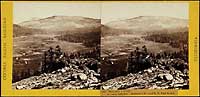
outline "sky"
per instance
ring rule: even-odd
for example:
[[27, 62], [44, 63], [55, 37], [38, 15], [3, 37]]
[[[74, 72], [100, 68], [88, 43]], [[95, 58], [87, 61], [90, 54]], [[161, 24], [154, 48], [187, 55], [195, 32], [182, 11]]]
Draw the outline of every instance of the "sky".
[[70, 3], [72, 2], [64, 3], [58, 3], [52, 2], [54, 3], [48, 2], [49, 3], [39, 2], [30, 3], [24, 2], [15, 2], [14, 5], [14, 23], [20, 23], [24, 21], [27, 21], [32, 19], [43, 18], [54, 16], [80, 16], [93, 18], [100, 19], [101, 14], [101, 4], [99, 3]]
[[104, 24], [113, 21], [125, 19], [132, 18], [140, 16], [166, 16], [180, 18], [184, 19], [188, 19], [188, 13], [189, 7], [188, 3], [140, 3], [128, 2], [130, 3], [124, 2], [105, 2], [99, 3], [101, 2], [81, 3], [64, 2], [62, 3], [52, 3], [36, 2], [32, 3], [22, 2], [15, 2], [14, 5], [14, 23], [18, 23], [29, 20], [33, 19], [44, 18], [52, 16], [80, 16], [92, 18], [101, 19], [102, 24]]
[[102, 11], [101, 16], [103, 20], [102, 21], [103, 24], [111, 21], [127, 19], [140, 16], [164, 16], [180, 18], [184, 19], [188, 19], [188, 15], [189, 7], [188, 3], [115, 3], [111, 2], [113, 3], [104, 3], [102, 6]]

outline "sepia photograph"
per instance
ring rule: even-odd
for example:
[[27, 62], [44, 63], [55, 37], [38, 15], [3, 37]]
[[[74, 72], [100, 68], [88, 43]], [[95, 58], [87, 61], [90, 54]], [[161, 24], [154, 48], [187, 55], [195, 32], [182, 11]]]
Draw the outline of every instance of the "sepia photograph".
[[100, 36], [101, 31], [100, 8], [99, 3], [36, 3], [32, 3], [18, 2], [14, 4], [14, 20], [13, 29], [14, 27], [13, 36], [13, 76], [12, 80], [13, 84], [13, 89], [100, 89]]
[[101, 38], [101, 68], [102, 84], [101, 89], [106, 90], [138, 89], [189, 89], [189, 78], [188, 53], [188, 4], [186, 3], [121, 3], [117, 2], [115, 3], [104, 3], [102, 6], [102, 15], [101, 19], [102, 23]]
[[102, 90], [123, 90], [146, 89], [189, 89], [189, 75], [188, 52], [189, 25], [188, 22], [189, 16], [188, 7], [188, 3], [150, 3], [122, 2], [105, 2], [75, 3], [69, 2], [55, 3], [33, 2], [29, 3], [25, 2], [15, 2], [13, 6], [13, 51], [12, 84], [12, 89], [20, 90], [33, 89], [58, 89], [75, 90], [79, 89]]

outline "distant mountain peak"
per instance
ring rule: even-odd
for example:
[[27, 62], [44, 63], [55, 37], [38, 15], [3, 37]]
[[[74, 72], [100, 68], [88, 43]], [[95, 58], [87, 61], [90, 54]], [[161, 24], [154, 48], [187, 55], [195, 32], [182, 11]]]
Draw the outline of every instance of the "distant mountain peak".
[[108, 28], [107, 29], [106, 32], [103, 33], [111, 33], [118, 32], [117, 34], [128, 32], [129, 33], [140, 34], [144, 34], [150, 32], [175, 32], [184, 31], [182, 32], [188, 31], [188, 20], [186, 19], [177, 18], [173, 17], [163, 16], [137, 16], [139, 17], [135, 17], [127, 19], [115, 21], [110, 22], [104, 25]]
[[57, 16], [53, 15], [55, 16], [51, 16], [49, 17], [43, 18], [36, 20], [32, 20], [23, 22], [18, 25], [30, 28], [46, 30], [51, 31], [67, 31], [67, 30], [69, 31], [75, 29], [79, 29], [94, 28], [98, 27], [102, 24], [100, 24], [100, 19], [95, 19], [86, 17], [78, 16]]
[[[167, 16], [137, 16], [139, 17], [129, 18], [132, 19], [138, 19], [151, 18], [157, 19], [162, 18], [160, 19], [164, 18], [177, 19], [181, 19], [179, 18]], [[184, 19], [183, 18], [183, 20], [184, 20]], [[186, 20], [186, 19], [185, 18], [185, 20]]]

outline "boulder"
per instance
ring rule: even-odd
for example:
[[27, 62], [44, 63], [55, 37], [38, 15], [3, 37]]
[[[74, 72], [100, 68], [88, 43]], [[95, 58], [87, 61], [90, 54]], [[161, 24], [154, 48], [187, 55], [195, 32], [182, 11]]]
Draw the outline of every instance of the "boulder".
[[52, 71], [52, 74], [56, 74], [56, 71]]
[[76, 74], [72, 74], [71, 77], [72, 80], [76, 80], [78, 77], [78, 75]]
[[87, 75], [83, 73], [78, 73], [78, 76], [80, 80], [86, 80], [87, 79]]
[[165, 74], [164, 77], [165, 80], [170, 81], [174, 79], [172, 75], [170, 74]]
[[164, 78], [164, 74], [158, 74], [157, 79], [159, 80], [163, 80]]
[[62, 73], [65, 73], [66, 71], [63, 67], [61, 70]]
[[152, 73], [152, 70], [150, 69], [147, 70], [148, 73]]
[[99, 80], [95, 77], [91, 77], [91, 78], [93, 82], [93, 83], [97, 83], [98, 81]]
[[26, 86], [23, 85], [19, 86], [21, 85], [17, 85], [16, 88], [17, 89], [22, 89]]
[[173, 76], [170, 74], [159, 74], [158, 77], [159, 79], [169, 81], [173, 80]]
[[104, 90], [107, 90], [111, 88], [113, 86], [102, 86], [103, 91]]

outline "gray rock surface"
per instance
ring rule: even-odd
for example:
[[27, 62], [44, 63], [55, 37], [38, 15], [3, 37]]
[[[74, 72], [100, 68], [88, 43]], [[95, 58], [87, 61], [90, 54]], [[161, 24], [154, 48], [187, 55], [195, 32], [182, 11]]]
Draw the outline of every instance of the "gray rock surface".
[[[79, 66], [76, 65], [72, 63], [67, 67], [62, 68], [57, 70], [50, 73], [44, 73], [38, 76], [33, 76], [29, 78], [13, 83], [12, 88], [21, 90], [22, 89], [95, 89], [110, 90], [131, 89], [188, 89], [189, 87], [189, 81], [188, 68], [184, 68], [184, 70], [183, 71], [176, 69], [176, 65], [172, 64], [173, 65], [163, 65], [162, 62], [166, 62], [170, 63], [172, 60], [168, 59], [164, 60], [158, 60], [158, 63], [157, 63], [153, 66], [147, 69], [140, 71], [136, 73], [130, 73], [125, 76], [121, 76], [101, 82], [100, 78], [100, 74], [86, 67], [82, 68], [84, 69], [79, 69]], [[77, 60], [72, 60], [75, 64]], [[92, 61], [94, 59], [86, 59]], [[165, 68], [169, 68], [170, 69], [165, 69]]]
[[[20, 89], [18, 90], [25, 89], [88, 89], [88, 88], [92, 89], [96, 89], [100, 88], [101, 83], [101, 80], [97, 78], [100, 74], [99, 74], [92, 70], [90, 70], [86, 67], [83, 67], [86, 69], [79, 69], [77, 65], [73, 64], [68, 64], [70, 65], [69, 67], [65, 67], [61, 69], [59, 69], [50, 73], [44, 73], [38, 76], [33, 76], [29, 78], [24, 79], [20, 81], [13, 83], [12, 88], [15, 89]], [[71, 60], [74, 61], [76, 63], [77, 60]], [[90, 60], [90, 61], [95, 59], [87, 59]]]
[[[188, 89], [189, 87], [189, 81], [188, 70], [187, 68], [183, 68], [187, 71], [186, 72], [182, 72], [182, 71], [176, 69], [174, 64], [170, 65], [160, 65], [164, 62], [169, 63], [173, 60], [169, 59], [164, 59], [166, 60], [157, 60], [160, 62], [154, 66], [144, 70], [137, 73], [131, 73], [125, 76], [122, 76], [111, 79], [104, 82], [102, 82], [102, 84], [101, 89], [106, 90], [112, 90], [129, 89]], [[170, 70], [166, 69], [164, 68], [171, 68]]]

